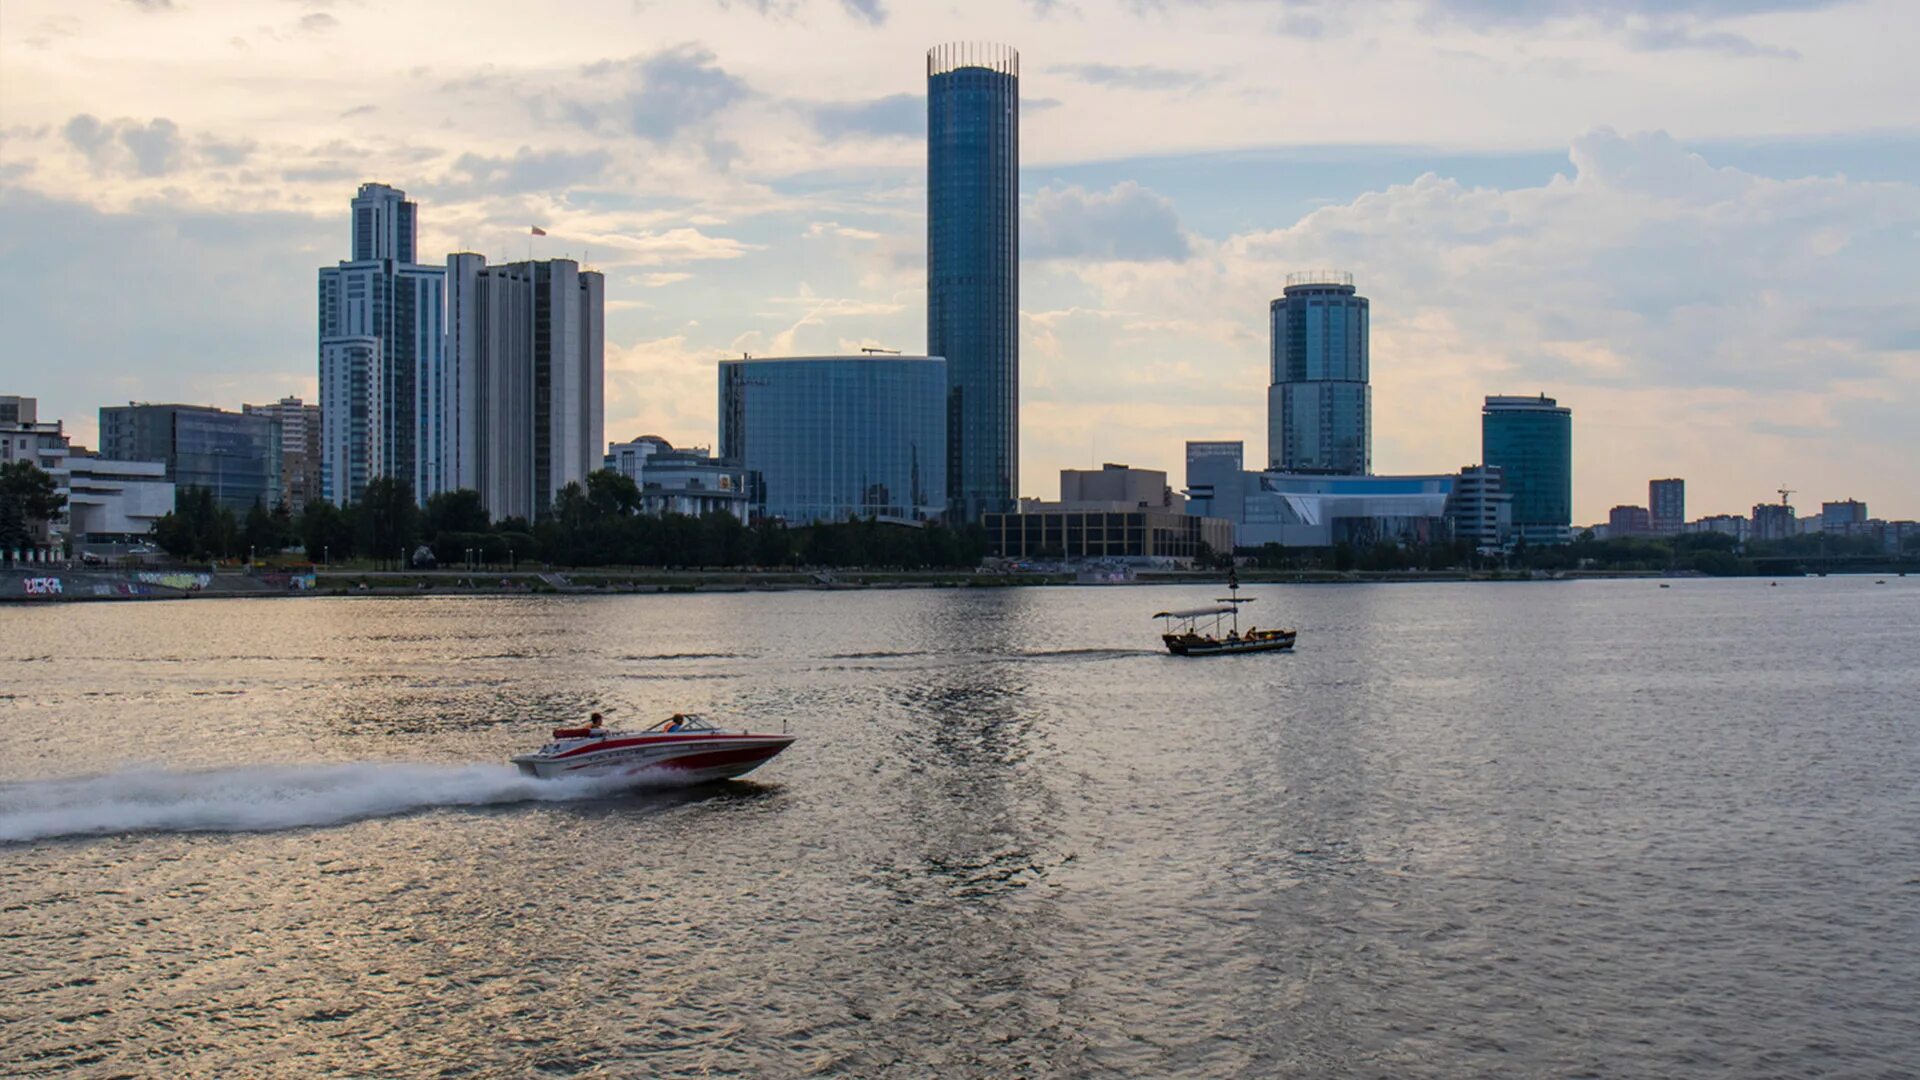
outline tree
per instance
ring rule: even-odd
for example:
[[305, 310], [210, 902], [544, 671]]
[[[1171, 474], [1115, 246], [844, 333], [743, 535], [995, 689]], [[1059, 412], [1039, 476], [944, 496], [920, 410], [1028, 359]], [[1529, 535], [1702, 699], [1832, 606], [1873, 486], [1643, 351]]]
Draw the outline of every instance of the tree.
[[152, 527], [152, 536], [158, 546], [174, 557], [200, 560], [226, 557], [236, 552], [242, 543], [239, 527], [231, 510], [217, 503], [210, 489], [192, 486], [177, 490], [175, 509], [157, 520]]
[[327, 501], [317, 499], [306, 504], [298, 524], [298, 535], [305, 548], [307, 558], [314, 563], [349, 558], [354, 554], [355, 523], [352, 509], [342, 509]]
[[435, 494], [428, 499], [425, 508], [425, 532], [436, 538], [443, 533], [485, 533], [489, 527], [489, 517], [478, 492], [469, 488]]
[[642, 502], [640, 490], [632, 478], [615, 470], [601, 469], [588, 475], [585, 492], [586, 498], [602, 516], [624, 516], [638, 513]]
[[21, 460], [0, 464], [0, 549], [10, 552], [31, 545], [41, 526], [57, 517], [66, 505], [66, 497], [60, 494], [52, 476], [40, 469], [32, 461]]
[[419, 542], [419, 512], [410, 484], [403, 479], [382, 476], [370, 481], [356, 510], [356, 545], [363, 555], [383, 560], [391, 556], [404, 562]]

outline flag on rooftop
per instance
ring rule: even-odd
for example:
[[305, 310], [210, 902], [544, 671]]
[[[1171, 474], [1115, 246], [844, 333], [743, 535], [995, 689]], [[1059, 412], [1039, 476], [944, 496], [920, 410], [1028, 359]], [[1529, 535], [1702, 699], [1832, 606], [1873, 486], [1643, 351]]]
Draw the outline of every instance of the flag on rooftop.
[[531, 235], [538, 236], [546, 236], [547, 234], [543, 228], [536, 226], [531, 227]]

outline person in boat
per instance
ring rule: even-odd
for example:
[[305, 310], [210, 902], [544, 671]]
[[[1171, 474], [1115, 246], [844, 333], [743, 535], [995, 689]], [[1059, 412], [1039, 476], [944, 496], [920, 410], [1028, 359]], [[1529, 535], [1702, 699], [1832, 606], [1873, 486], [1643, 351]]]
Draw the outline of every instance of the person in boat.
[[674, 714], [668, 721], [662, 730], [668, 732], [678, 731], [683, 725], [685, 718], [682, 714]]
[[588, 727], [589, 734], [594, 735], [600, 735], [604, 734], [604, 721], [601, 713], [596, 711], [591, 713], [590, 720]]

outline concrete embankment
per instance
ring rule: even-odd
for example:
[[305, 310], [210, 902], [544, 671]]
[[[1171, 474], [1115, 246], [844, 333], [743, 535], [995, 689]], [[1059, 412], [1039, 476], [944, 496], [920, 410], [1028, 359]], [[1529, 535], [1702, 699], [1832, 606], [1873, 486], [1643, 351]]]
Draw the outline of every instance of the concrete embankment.
[[264, 596], [294, 594], [312, 590], [315, 575], [279, 572], [255, 573], [196, 570], [145, 570], [129, 571], [67, 568], [32, 564], [0, 569], [0, 601], [17, 603], [176, 599], [198, 596]]

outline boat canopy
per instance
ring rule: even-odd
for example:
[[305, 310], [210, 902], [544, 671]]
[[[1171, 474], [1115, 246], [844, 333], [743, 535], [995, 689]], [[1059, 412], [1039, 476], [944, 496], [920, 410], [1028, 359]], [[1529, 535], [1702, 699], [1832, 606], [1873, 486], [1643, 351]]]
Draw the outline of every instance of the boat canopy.
[[1232, 605], [1224, 605], [1186, 610], [1166, 611], [1154, 614], [1153, 618], [1178, 618], [1185, 619], [1231, 613], [1236, 610]]

